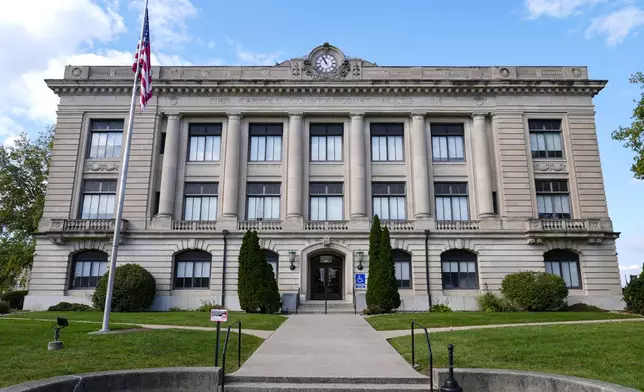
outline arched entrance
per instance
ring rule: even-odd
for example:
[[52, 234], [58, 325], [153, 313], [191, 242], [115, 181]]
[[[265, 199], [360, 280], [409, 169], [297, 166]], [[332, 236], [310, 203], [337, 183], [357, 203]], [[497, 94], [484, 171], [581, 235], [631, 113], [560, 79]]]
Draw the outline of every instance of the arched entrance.
[[311, 257], [310, 262], [310, 300], [343, 300], [343, 276], [344, 258], [330, 253], [328, 254], [321, 254]]
[[[310, 301], [315, 302], [320, 301], [324, 301], [323, 297], [318, 297], [318, 295], [313, 293], [316, 281], [313, 279], [320, 270], [312, 271], [315, 266], [319, 256], [333, 256], [331, 263], [319, 263], [326, 265], [331, 264], [332, 267], [337, 266], [338, 260], [340, 263], [338, 270], [335, 274], [339, 276], [338, 281], [340, 294], [334, 301], [341, 300], [350, 304], [353, 300], [353, 275], [354, 271], [353, 262], [353, 254], [352, 250], [343, 244], [335, 241], [323, 241], [312, 243], [301, 249], [300, 254], [301, 265], [300, 272], [300, 300], [304, 303]], [[313, 299], [314, 298], [321, 298], [321, 300]]]

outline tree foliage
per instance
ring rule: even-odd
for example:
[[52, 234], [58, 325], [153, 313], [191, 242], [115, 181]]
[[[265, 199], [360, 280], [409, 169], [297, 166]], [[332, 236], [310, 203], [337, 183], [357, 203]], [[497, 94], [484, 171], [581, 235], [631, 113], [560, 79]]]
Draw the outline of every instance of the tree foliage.
[[238, 260], [239, 264], [238, 275], [238, 295], [241, 308], [247, 312], [252, 313], [274, 313], [279, 311], [281, 307], [280, 296], [276, 279], [272, 267], [268, 263], [262, 250], [259, 244], [259, 238], [256, 231], [252, 231], [248, 230], [243, 237]]
[[369, 259], [369, 266], [368, 268], [369, 278], [366, 295], [366, 302], [369, 313], [376, 311], [377, 297], [376, 299], [377, 283], [375, 287], [372, 283], [377, 277], [378, 271], [378, 267], [380, 256], [380, 244], [382, 232], [380, 219], [376, 214], [373, 219], [372, 225], [369, 237], [369, 249], [368, 253]]
[[626, 302], [628, 311], [644, 315], [644, 270], [639, 276], [634, 277], [630, 280], [628, 284], [623, 290], [624, 301]]
[[381, 313], [388, 313], [400, 306], [400, 298], [395, 277], [395, 268], [391, 243], [390, 234], [388, 228], [381, 228], [381, 224], [379, 219], [376, 215], [373, 222], [370, 237], [369, 260], [369, 279], [366, 297], [368, 313], [372, 314]]
[[642, 91], [639, 101], [635, 100], [636, 106], [633, 112], [631, 125], [626, 127], [621, 126], [616, 130], [612, 132], [612, 139], [623, 142], [624, 146], [630, 149], [635, 153], [634, 160], [631, 170], [637, 179], [644, 180], [644, 73], [639, 72], [631, 76], [629, 82], [633, 84], [639, 84]]
[[10, 146], [0, 146], [0, 292], [9, 290], [18, 284], [24, 284], [25, 270], [31, 267], [35, 247], [33, 235], [36, 231], [43, 212], [44, 202], [51, 159], [51, 153], [55, 126], [50, 126], [38, 135], [36, 139], [31, 139], [24, 133]]
[[[156, 281], [152, 274], [140, 265], [128, 263], [117, 267], [115, 271], [114, 282], [111, 306], [111, 311], [120, 312], [137, 312], [146, 311], [152, 306], [156, 292]], [[96, 309], [104, 310], [106, 299], [107, 286], [109, 274], [105, 273], [99, 280], [96, 289], [92, 295], [92, 303]]]

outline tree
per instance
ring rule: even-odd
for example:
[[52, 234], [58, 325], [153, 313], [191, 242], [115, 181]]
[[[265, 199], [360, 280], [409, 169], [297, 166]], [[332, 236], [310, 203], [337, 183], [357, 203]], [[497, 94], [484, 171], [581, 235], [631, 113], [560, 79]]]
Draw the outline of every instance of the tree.
[[373, 220], [369, 238], [369, 249], [368, 253], [369, 257], [369, 265], [368, 270], [369, 276], [366, 297], [367, 308], [370, 313], [379, 313], [377, 306], [378, 274], [378, 269], [380, 262], [380, 243], [382, 232], [380, 218], [376, 214]]
[[644, 73], [639, 72], [631, 76], [629, 82], [633, 84], [639, 84], [642, 90], [642, 94], [639, 101], [635, 100], [636, 106], [633, 112], [632, 121], [631, 125], [627, 127], [620, 126], [618, 129], [612, 132], [612, 139], [624, 142], [624, 146], [633, 150], [635, 154], [634, 158], [634, 162], [631, 169], [636, 179], [644, 180]]
[[250, 313], [274, 313], [280, 310], [281, 305], [279, 292], [276, 279], [271, 267], [266, 260], [265, 256], [260, 247], [257, 232], [248, 230], [243, 238], [239, 256], [238, 289], [238, 294], [241, 308]]
[[383, 312], [388, 313], [397, 308], [400, 307], [401, 302], [396, 280], [395, 275], [395, 265], [393, 257], [393, 250], [391, 246], [390, 232], [386, 226], [382, 231], [380, 246], [380, 276], [382, 288], [382, 295], [379, 306]]
[[40, 133], [36, 139], [31, 139], [24, 133], [18, 138], [12, 146], [0, 146], [0, 292], [11, 289], [18, 284], [24, 284], [25, 273], [32, 265], [35, 246], [33, 235], [36, 231], [43, 212], [55, 127], [50, 126]]

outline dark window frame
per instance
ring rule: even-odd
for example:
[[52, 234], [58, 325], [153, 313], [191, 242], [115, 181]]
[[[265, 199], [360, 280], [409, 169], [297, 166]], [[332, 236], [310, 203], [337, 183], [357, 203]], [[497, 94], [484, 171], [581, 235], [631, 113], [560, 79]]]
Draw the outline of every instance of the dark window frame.
[[[453, 205], [453, 199], [465, 197], [467, 209], [467, 219], [461, 221], [471, 220], [471, 213], [469, 193], [469, 186], [468, 182], [452, 182], [447, 181], [443, 182], [434, 182], [434, 200], [436, 211], [436, 218], [438, 221], [438, 198], [450, 198], [450, 205]], [[456, 221], [452, 215], [452, 219], [442, 220], [440, 221]], [[453, 213], [450, 209], [450, 215]]]
[[[370, 124], [370, 154], [371, 162], [405, 162], [405, 146], [404, 123], [400, 122], [374, 122]], [[373, 152], [373, 137], [386, 137], [388, 136], [400, 136], [402, 139], [401, 146], [402, 152], [401, 150], [402, 158], [400, 159], [390, 159], [389, 152], [389, 140], [386, 139], [387, 146], [386, 151], [386, 159], [374, 159]]]
[[[442, 290], [480, 290], [478, 261], [478, 255], [475, 253], [467, 250], [459, 249], [452, 249], [444, 252], [440, 255], [441, 265], [441, 272]], [[475, 287], [460, 287], [461, 274], [468, 274], [471, 272], [460, 272], [460, 262], [474, 263]], [[447, 287], [448, 285], [445, 278], [444, 263], [457, 262], [459, 271], [457, 272], [458, 286], [454, 286], [450, 276], [449, 284], [451, 282], [453, 287]], [[449, 274], [452, 274], [451, 269]]]
[[558, 267], [559, 271], [559, 275], [555, 274], [554, 275], [558, 276], [565, 280], [563, 272], [562, 263], [572, 263], [576, 264], [577, 272], [577, 277], [579, 284], [578, 286], [569, 285], [566, 281], [566, 285], [568, 289], [583, 289], [583, 286], [580, 261], [579, 255], [573, 251], [561, 249], [554, 249], [547, 252], [545, 252], [543, 256], [544, 260], [544, 267], [549, 263], [555, 263]]
[[[385, 219], [379, 216], [379, 220], [386, 221], [407, 220], [408, 207], [407, 202], [407, 187], [405, 181], [398, 181], [390, 182], [374, 181], [372, 184], [371, 196], [372, 206], [372, 217], [375, 217], [375, 198], [388, 199], [387, 206], [391, 205], [389, 199], [402, 197], [404, 204], [404, 219]], [[386, 193], [380, 193], [376, 192], [377, 188], [382, 186], [386, 186]], [[402, 193], [398, 192], [400, 190], [395, 188], [401, 186], [402, 184]]]
[[[172, 286], [172, 290], [209, 290], [210, 288], [212, 277], [212, 253], [200, 250], [188, 250], [176, 254], [173, 259]], [[186, 278], [188, 277], [178, 278], [177, 276], [179, 263], [187, 263], [192, 262], [207, 263], [208, 267], [208, 278], [201, 277], [197, 278], [194, 277], [194, 263], [193, 266], [192, 277]], [[183, 286], [178, 286], [178, 279], [183, 279]], [[186, 280], [191, 279], [191, 286], [186, 287]], [[199, 286], [195, 287], [195, 279], [200, 279]], [[207, 279], [207, 284], [204, 285], [204, 279]]]
[[[182, 211], [181, 215], [184, 221], [186, 217], [187, 197], [197, 198], [201, 198], [201, 202], [203, 202], [203, 198], [209, 198], [216, 197], [215, 215], [215, 219], [209, 219], [205, 221], [216, 221], [218, 216], [219, 202], [220, 201], [218, 192], [219, 184], [220, 183], [212, 181], [214, 182], [184, 182], [184, 190]], [[199, 186], [201, 193], [189, 193], [188, 188], [190, 187], [194, 187]], [[215, 193], [203, 193], [206, 186], [214, 186], [215, 189]], [[193, 219], [190, 221], [204, 221], [200, 219], [197, 220]]]
[[[398, 288], [404, 290], [412, 289], [413, 285], [412, 260], [412, 254], [400, 249], [393, 249], [394, 269], [394, 275], [396, 279], [396, 283]], [[409, 276], [408, 285], [403, 286], [404, 279], [399, 279], [395, 274], [395, 267], [397, 263], [404, 263], [408, 264], [409, 270]]]
[[[567, 179], [537, 179], [535, 182], [535, 194], [537, 201], [537, 212], [539, 219], [572, 219], [572, 210], [570, 189], [569, 184]], [[538, 196], [561, 196], [563, 195], [568, 196], [568, 213], [557, 213], [555, 212], [554, 204], [552, 207], [553, 213], [549, 214], [539, 212]], [[561, 190], [563, 184], [565, 184], [565, 190]], [[547, 183], [548, 185], [548, 189], [543, 185]]]
[[76, 281], [75, 274], [76, 267], [79, 262], [84, 263], [90, 263], [90, 274], [91, 272], [91, 266], [95, 263], [99, 264], [98, 270], [100, 273], [100, 263], [105, 263], [105, 273], [107, 272], [108, 254], [102, 251], [94, 249], [89, 249], [78, 252], [72, 255], [71, 258], [68, 288], [71, 290], [77, 290], [92, 289], [96, 288], [98, 281], [102, 275], [98, 275], [94, 276], [90, 275], [87, 285], [82, 285], [82, 275], [81, 278], [81, 285], [78, 285]]
[[[562, 159], [564, 156], [563, 129], [562, 131], [563, 119], [534, 119], [528, 119], [528, 127], [530, 143], [530, 149], [532, 158], [539, 159], [548, 159], [557, 158]], [[539, 136], [544, 136], [554, 134], [559, 138], [560, 150], [550, 150], [546, 148], [545, 150], [534, 150], [532, 144], [532, 135]], [[552, 126], [557, 123], [559, 123], [557, 127]], [[540, 128], [536, 126], [540, 124]]]
[[[120, 158], [123, 147], [123, 138], [125, 127], [125, 119], [113, 118], [114, 119], [106, 118], [95, 118], [89, 120], [88, 129], [88, 133], [86, 153], [85, 155], [86, 159], [113, 159]], [[92, 140], [94, 134], [101, 134], [99, 133], [120, 134], [120, 138], [121, 142], [119, 146], [119, 154], [111, 156], [100, 156], [92, 157]], [[109, 124], [106, 129], [100, 128], [95, 128], [95, 123], [104, 123], [113, 124], [121, 122], [122, 123], [120, 128], [109, 128]], [[107, 151], [107, 144], [106, 149]]]
[[[282, 219], [281, 218], [282, 213], [281, 208], [281, 182], [247, 182], [246, 187], [246, 204], [245, 208], [246, 212], [246, 220], [271, 220], [273, 221]], [[249, 198], [252, 197], [261, 198], [263, 199], [267, 197], [279, 197], [279, 207], [280, 209], [278, 218], [270, 219], [263, 218], [253, 219], [249, 219]], [[266, 185], [277, 185], [277, 189], [280, 191], [277, 194], [273, 193], [266, 193]], [[249, 189], [255, 185], [262, 185], [262, 193], [249, 193]]]
[[[96, 219], [114, 219], [114, 215], [115, 211], [112, 212], [112, 216], [109, 218], [83, 218], [83, 209], [86, 195], [114, 195], [114, 202], [116, 208], [116, 193], [118, 185], [118, 181], [111, 179], [87, 179], [83, 181], [81, 187], [81, 199], [79, 204], [78, 217], [81, 219], [93, 220]], [[88, 183], [92, 182], [96, 182], [100, 183], [100, 187], [99, 191], [87, 191]], [[106, 183], [114, 184], [114, 191], [106, 192], [102, 191], [105, 182]]]
[[[331, 162], [336, 163], [344, 161], [344, 123], [309, 123], [309, 161], [314, 163], [325, 162]], [[340, 136], [340, 151], [341, 159], [338, 160], [334, 159], [324, 159], [313, 160], [313, 137], [326, 137], [326, 145], [328, 146], [328, 136]], [[341, 129], [329, 129], [330, 126], [334, 128], [338, 127]], [[313, 129], [317, 127], [321, 129]]]
[[275, 263], [275, 267], [273, 273], [274, 271], [276, 281], [279, 281], [279, 254], [276, 252], [272, 251], [268, 249], [262, 249], [262, 251], [266, 260], [269, 265], [273, 262]]
[[[284, 143], [284, 124], [281, 122], [258, 122], [258, 123], [249, 123], [248, 142], [248, 156], [247, 160], [249, 163], [268, 162], [282, 162], [284, 151], [283, 147]], [[269, 136], [280, 136], [280, 160], [270, 160], [266, 159], [262, 160], [252, 160], [251, 148], [253, 137], [266, 137]], [[278, 130], [269, 129], [269, 127], [277, 127], [281, 128]], [[266, 157], [266, 142], [265, 144], [264, 156]]]
[[[432, 162], [466, 162], [465, 139], [465, 123], [430, 123], [430, 135], [432, 139]], [[463, 158], [453, 158], [449, 156], [449, 143], [447, 142], [448, 146], [447, 153], [448, 157], [444, 159], [439, 157], [435, 157], [433, 153], [434, 151], [434, 138], [448, 138], [451, 137], [460, 137], [460, 141], [463, 153]]]
[[[188, 126], [188, 144], [186, 154], [186, 162], [221, 162], [221, 157], [222, 148], [221, 144], [222, 140], [223, 123], [190, 123]], [[201, 137], [206, 138], [211, 136], [219, 137], [219, 150], [217, 153], [218, 159], [205, 159], [205, 139], [204, 142], [204, 160], [197, 159], [193, 160], [190, 159], [191, 147], [193, 143], [193, 137]], [[213, 147], [213, 153], [214, 151], [214, 145]], [[203, 128], [205, 129], [198, 129]]]
[[[327, 199], [330, 197], [340, 197], [342, 202], [341, 211], [344, 218], [344, 182], [309, 182], [309, 219], [313, 221], [311, 214], [312, 210], [312, 206], [313, 198], [323, 198]], [[329, 186], [337, 186], [339, 185], [340, 189], [340, 193], [329, 193]], [[317, 186], [324, 186], [324, 193], [314, 192], [313, 188]], [[327, 207], [324, 215], [328, 218], [328, 201], [326, 204]], [[317, 221], [329, 221], [329, 219], [324, 219], [322, 220], [314, 220]]]

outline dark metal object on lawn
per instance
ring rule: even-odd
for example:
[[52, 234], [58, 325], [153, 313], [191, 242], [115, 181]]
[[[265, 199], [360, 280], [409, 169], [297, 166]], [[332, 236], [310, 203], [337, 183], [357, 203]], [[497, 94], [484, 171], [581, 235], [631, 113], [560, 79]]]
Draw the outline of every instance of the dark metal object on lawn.
[[449, 375], [440, 389], [440, 392], [462, 392], [463, 390], [454, 377], [453, 369], [454, 367], [454, 360], [453, 356], [454, 346], [449, 343], [448, 348]]
[[414, 327], [415, 325], [424, 330], [425, 334], [429, 357], [429, 368], [430, 388], [430, 392], [434, 392], [433, 373], [433, 355], [431, 345], [427, 328], [421, 325], [415, 321], [411, 321], [411, 335], [412, 357], [412, 364], [411, 362], [412, 367], [416, 367], [415, 360], [415, 344]]
[[69, 325], [67, 318], [61, 317], [57, 317], [57, 322], [53, 325], [54, 333], [54, 340], [48, 343], [48, 350], [52, 351], [55, 350], [59, 350], [63, 348], [63, 342], [59, 340], [60, 336], [60, 330], [65, 327]]
[[241, 321], [236, 321], [236, 322], [228, 326], [222, 356], [222, 367], [221, 388], [220, 392], [224, 392], [225, 384], [225, 377], [226, 357], [228, 346], [229, 337], [232, 327], [236, 325], [238, 326], [238, 345], [237, 349], [238, 353], [238, 363], [237, 368], [241, 367], [241, 349], [242, 325]]

